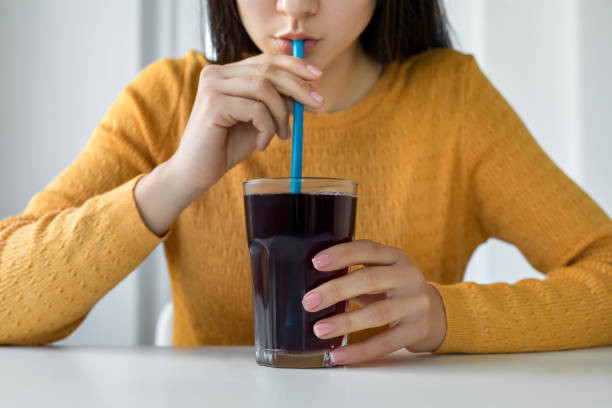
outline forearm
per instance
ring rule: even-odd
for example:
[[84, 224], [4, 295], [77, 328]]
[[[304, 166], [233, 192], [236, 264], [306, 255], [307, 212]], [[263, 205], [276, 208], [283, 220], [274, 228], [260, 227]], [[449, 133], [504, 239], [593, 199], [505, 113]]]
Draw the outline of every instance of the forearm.
[[542, 281], [533, 279], [525, 280], [513, 285], [505, 284], [480, 285], [467, 282], [451, 285], [434, 284], [441, 294], [446, 311], [447, 323], [447, 336], [438, 352], [487, 353], [554, 350], [598, 346], [612, 343], [612, 298], [608, 295], [612, 289], [612, 234], [593, 243], [577, 257], [570, 265], [549, 271], [548, 278]]
[[4, 220], [0, 225], [0, 344], [37, 344], [56, 340], [68, 334], [100, 299], [143, 261], [160, 240], [151, 233], [142, 222], [135, 206], [133, 197], [134, 179], [104, 194], [89, 199], [80, 207], [55, 211], [36, 217], [16, 217]]

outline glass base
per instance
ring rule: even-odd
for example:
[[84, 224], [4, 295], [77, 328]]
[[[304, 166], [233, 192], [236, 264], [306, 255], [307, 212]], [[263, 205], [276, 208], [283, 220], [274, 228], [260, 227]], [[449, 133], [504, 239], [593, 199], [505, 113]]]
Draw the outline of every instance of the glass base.
[[333, 349], [314, 352], [306, 352], [300, 353], [274, 349], [266, 349], [262, 347], [256, 346], [256, 362], [260, 365], [281, 368], [322, 368], [337, 367], [332, 363], [331, 356]]

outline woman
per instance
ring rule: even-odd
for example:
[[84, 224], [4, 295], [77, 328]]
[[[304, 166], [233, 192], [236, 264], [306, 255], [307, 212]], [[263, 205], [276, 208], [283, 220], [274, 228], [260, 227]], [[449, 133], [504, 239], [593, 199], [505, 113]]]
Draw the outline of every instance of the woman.
[[[290, 165], [290, 99], [296, 99], [305, 105], [304, 175], [351, 178], [360, 182], [357, 234], [364, 239], [323, 250], [312, 261], [320, 271], [362, 264], [366, 267], [313, 289], [302, 298], [305, 309], [313, 312], [345, 299], [354, 300], [350, 312], [317, 322], [313, 330], [323, 339], [351, 333], [349, 345], [332, 353], [334, 364], [350, 364], [376, 358], [403, 347], [415, 351], [483, 353], [562, 349], [612, 344], [612, 223], [605, 213], [548, 159], [511, 108], [479, 70], [473, 58], [451, 50], [441, 9], [435, 1], [315, 0], [210, 1], [209, 12], [217, 61], [213, 64], [194, 51], [182, 58], [161, 60], [146, 69], [117, 99], [76, 161], [31, 201], [23, 215], [4, 220], [0, 225], [0, 344], [39, 344], [67, 337], [82, 321], [94, 304], [142, 261], [158, 243], [165, 242], [175, 308], [174, 345], [253, 344], [253, 330], [249, 260], [245, 245], [241, 182], [247, 179], [287, 175]], [[515, 244], [538, 270], [549, 274], [544, 281], [526, 280], [513, 285], [460, 283], [472, 252], [491, 236]], [[305, 61], [288, 56], [290, 39], [305, 38]]]

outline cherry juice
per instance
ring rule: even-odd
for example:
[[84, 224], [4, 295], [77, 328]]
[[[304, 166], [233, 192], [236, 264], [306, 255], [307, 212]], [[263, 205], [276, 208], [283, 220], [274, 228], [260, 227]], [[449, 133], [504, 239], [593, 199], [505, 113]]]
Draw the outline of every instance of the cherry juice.
[[304, 294], [327, 281], [348, 274], [348, 268], [331, 272], [320, 272], [313, 267], [312, 259], [318, 252], [336, 244], [351, 241], [354, 237], [356, 202], [356, 196], [338, 193], [294, 194], [254, 194], [245, 196], [245, 208], [248, 243], [250, 252], [253, 282], [253, 299], [256, 346], [271, 350], [280, 350], [298, 353], [336, 348], [341, 345], [343, 337], [323, 340], [314, 336], [313, 325], [319, 320], [346, 311], [348, 301], [343, 301], [316, 313], [306, 312], [301, 303]]

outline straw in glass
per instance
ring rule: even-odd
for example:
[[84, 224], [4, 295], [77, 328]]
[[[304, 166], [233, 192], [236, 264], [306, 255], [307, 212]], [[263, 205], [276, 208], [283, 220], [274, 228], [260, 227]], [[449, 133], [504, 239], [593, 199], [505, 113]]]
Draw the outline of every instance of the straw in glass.
[[[292, 162], [291, 175], [291, 193], [296, 194], [301, 192], [302, 163], [303, 135], [303, 105], [294, 99], [293, 126]], [[293, 40], [293, 57], [303, 58], [303, 40]]]

